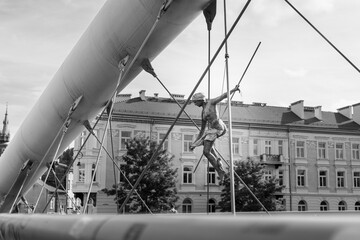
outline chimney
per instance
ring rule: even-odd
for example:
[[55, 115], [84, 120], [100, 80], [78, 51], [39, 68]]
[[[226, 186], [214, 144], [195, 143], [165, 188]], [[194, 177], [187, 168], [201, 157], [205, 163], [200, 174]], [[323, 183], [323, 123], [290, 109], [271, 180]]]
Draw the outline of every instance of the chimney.
[[130, 97], [133, 95], [129, 94], [118, 94], [116, 97], [115, 102], [121, 102], [126, 101], [132, 98]]
[[353, 110], [353, 119], [356, 123], [360, 124], [360, 103], [358, 103], [353, 105], [352, 104]]
[[252, 106], [256, 106], [265, 107], [267, 104], [266, 103], [256, 102], [251, 103], [254, 105]]
[[318, 107], [314, 107], [314, 117], [321, 121], [322, 121], [322, 112], [321, 108], [323, 107], [319, 106], [316, 106]]
[[337, 109], [339, 113], [346, 117], [350, 119], [352, 119], [352, 106], [350, 106], [352, 105], [341, 108]]
[[304, 102], [303, 100], [299, 100], [299, 101], [292, 103], [290, 107], [291, 111], [299, 117], [299, 118], [304, 119]]
[[141, 90], [139, 93], [139, 98], [140, 96], [141, 100], [145, 101], [146, 99], [145, 94], [145, 90]]

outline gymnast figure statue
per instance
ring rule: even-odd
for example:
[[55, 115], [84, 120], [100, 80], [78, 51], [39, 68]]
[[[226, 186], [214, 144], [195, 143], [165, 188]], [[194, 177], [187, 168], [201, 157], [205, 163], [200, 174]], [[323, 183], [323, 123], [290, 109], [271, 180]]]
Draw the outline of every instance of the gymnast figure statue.
[[[206, 100], [204, 93], [197, 93], [193, 95], [192, 99], [195, 105], [203, 108], [201, 117], [202, 121], [201, 128], [198, 136], [196, 140], [191, 144], [190, 149], [192, 150], [199, 146], [204, 145], [203, 152], [204, 156], [208, 159], [217, 172], [221, 182], [222, 181], [226, 172], [224, 170], [220, 159], [215, 152], [214, 147], [215, 140], [225, 134], [227, 130], [227, 128], [223, 121], [219, 117], [219, 112], [218, 114], [217, 104], [227, 97], [227, 92], [215, 98]], [[230, 92], [230, 94], [240, 90], [237, 84]], [[207, 123], [209, 123], [209, 129], [205, 130]]]

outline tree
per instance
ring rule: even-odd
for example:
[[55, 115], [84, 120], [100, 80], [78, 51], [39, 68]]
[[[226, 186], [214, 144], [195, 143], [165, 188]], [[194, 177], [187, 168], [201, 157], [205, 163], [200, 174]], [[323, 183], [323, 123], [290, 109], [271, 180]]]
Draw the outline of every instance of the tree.
[[[59, 181], [64, 177], [64, 179], [61, 183], [61, 184], [65, 189], [66, 187], [66, 180], [65, 174], [67, 170], [68, 166], [69, 166], [73, 159], [73, 148], [68, 148], [60, 155], [58, 159], [54, 161], [52, 168], [53, 170], [55, 170], [50, 172], [47, 181], [46, 179], [46, 184], [47, 184], [55, 188], [57, 188], [63, 190], [63, 188], [59, 185]], [[55, 195], [55, 212], [58, 212], [58, 190]], [[48, 171], [47, 171], [42, 175], [41, 180], [44, 181], [48, 173]], [[55, 171], [55, 176], [54, 174]]]
[[[68, 167], [73, 159], [73, 148], [67, 148], [62, 154], [53, 164], [53, 168], [56, 174], [56, 176], [60, 181], [63, 177]], [[51, 171], [48, 178], [46, 183], [51, 186], [56, 187], [57, 187], [59, 183], [58, 182], [55, 177], [52, 171]], [[46, 177], [47, 173], [47, 171], [46, 171], [41, 178], [42, 181], [44, 181]], [[65, 187], [66, 183], [66, 179], [65, 177], [63, 181], [61, 184]], [[61, 186], [60, 189], [62, 189]]]
[[[172, 204], [178, 200], [176, 187], [177, 169], [172, 168], [172, 161], [174, 156], [169, 153], [165, 150], [159, 152], [155, 159], [144, 176], [136, 190], [145, 203], [142, 202], [138, 195], [134, 193], [130, 198], [126, 206], [126, 211], [133, 213], [146, 213], [148, 211], [145, 204], [149, 207], [151, 211], [155, 213], [169, 210]], [[127, 142], [126, 145], [127, 153], [121, 157], [125, 163], [121, 168], [126, 177], [132, 185], [136, 182], [143, 170], [148, 165], [149, 161], [156, 150], [158, 146], [156, 142], [152, 141], [149, 138], [137, 137]], [[119, 205], [123, 203], [128, 193], [133, 188], [122, 175], [120, 184], [117, 184], [117, 188], [118, 196], [117, 200]], [[112, 189], [102, 189], [108, 195], [116, 195], [116, 186], [113, 185]]]
[[[238, 161], [234, 162], [234, 170], [240, 177], [264, 206], [268, 211], [272, 211], [276, 210], [276, 202], [274, 194], [281, 191], [283, 187], [277, 184], [278, 179], [272, 178], [269, 180], [263, 180], [263, 167], [260, 163], [250, 159], [247, 159], [247, 161]], [[235, 205], [236, 211], [261, 211], [263, 210], [261, 206], [254, 198], [250, 193], [248, 189], [242, 185], [240, 181], [235, 175]], [[222, 212], [226, 212], [231, 211], [230, 194], [230, 181], [228, 177], [224, 181], [225, 188], [222, 190], [221, 199], [219, 203]]]

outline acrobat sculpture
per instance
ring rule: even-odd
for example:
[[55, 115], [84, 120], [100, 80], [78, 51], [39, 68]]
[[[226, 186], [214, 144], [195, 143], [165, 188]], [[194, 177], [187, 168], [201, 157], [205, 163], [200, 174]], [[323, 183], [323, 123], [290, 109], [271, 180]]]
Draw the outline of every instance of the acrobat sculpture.
[[[202, 122], [200, 131], [198, 136], [196, 140], [191, 144], [190, 149], [192, 150], [199, 146], [204, 145], [203, 152], [204, 156], [208, 159], [217, 172], [221, 181], [222, 181], [226, 172], [223, 168], [220, 157], [219, 159], [213, 147], [216, 139], [222, 136], [227, 132], [227, 128], [223, 121], [219, 117], [218, 109], [217, 108], [217, 104], [227, 97], [227, 92], [215, 98], [206, 100], [204, 93], [197, 93], [193, 95], [192, 99], [195, 105], [203, 108], [201, 116]], [[230, 94], [240, 90], [237, 84], [230, 92]], [[207, 123], [209, 124], [209, 129], [205, 130]]]

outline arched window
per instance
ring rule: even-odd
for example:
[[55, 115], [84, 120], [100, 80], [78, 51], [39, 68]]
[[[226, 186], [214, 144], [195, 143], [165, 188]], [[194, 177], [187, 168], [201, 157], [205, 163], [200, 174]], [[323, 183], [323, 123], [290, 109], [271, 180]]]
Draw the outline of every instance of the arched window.
[[192, 200], [189, 198], [187, 198], [183, 200], [182, 207], [182, 212], [185, 213], [191, 213], [192, 211]]
[[357, 201], [355, 204], [355, 211], [360, 211], [360, 201]]
[[214, 213], [216, 210], [215, 211], [216, 207], [216, 201], [213, 199], [209, 199], [208, 208], [208, 212], [210, 213]]
[[347, 205], [345, 201], [340, 201], [338, 205], [338, 209], [339, 211], [343, 211], [347, 210]]
[[307, 211], [307, 205], [306, 201], [302, 200], [300, 200], [298, 204], [298, 211]]
[[320, 204], [320, 211], [328, 211], [329, 209], [328, 202], [324, 201], [323, 200]]

